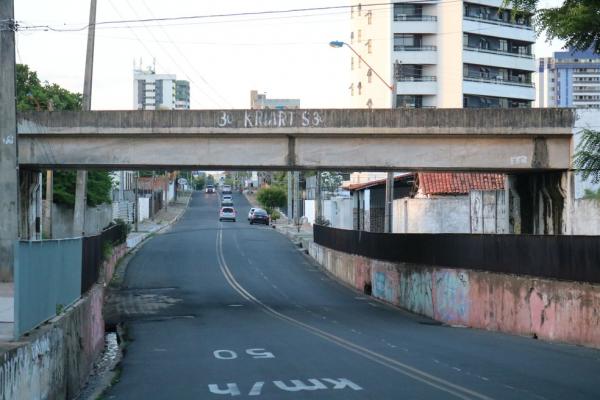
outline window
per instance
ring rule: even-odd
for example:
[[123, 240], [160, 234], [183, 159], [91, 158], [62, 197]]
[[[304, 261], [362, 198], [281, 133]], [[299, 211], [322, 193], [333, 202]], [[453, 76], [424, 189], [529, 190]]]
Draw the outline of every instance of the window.
[[361, 95], [362, 93], [362, 83], [360, 82], [358, 82], [357, 87], [358, 91], [358, 95]]
[[357, 42], [360, 43], [361, 43], [362, 37], [362, 30], [359, 29], [357, 32]]
[[351, 32], [350, 37], [351, 45], [354, 41], [354, 32]]
[[413, 34], [394, 34], [394, 45], [395, 49], [414, 48], [421, 47], [422, 43], [422, 36]]
[[372, 11], [368, 11], [367, 14], [367, 19], [368, 25], [371, 25], [372, 23]]
[[352, 83], [349, 87], [351, 94], [351, 96], [354, 96], [354, 84]]
[[508, 41], [505, 39], [500, 39], [499, 42], [499, 51], [508, 52]]
[[358, 69], [361, 69], [362, 63], [362, 61], [360, 57], [358, 59]]
[[396, 100], [396, 108], [422, 108], [423, 104], [422, 103], [422, 95], [397, 95]]
[[368, 83], [372, 83], [372, 71], [370, 68], [367, 73]]
[[362, 6], [360, 2], [357, 7], [358, 12], [358, 16], [361, 16], [362, 12]]
[[370, 54], [372, 54], [372, 42], [370, 38], [367, 42], [367, 47], [369, 55]]
[[351, 70], [354, 70], [354, 57], [351, 57]]

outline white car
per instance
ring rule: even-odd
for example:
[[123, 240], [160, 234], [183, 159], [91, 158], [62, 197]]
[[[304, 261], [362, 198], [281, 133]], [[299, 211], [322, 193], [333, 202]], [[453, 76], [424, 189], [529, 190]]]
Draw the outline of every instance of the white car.
[[232, 201], [232, 195], [226, 194], [225, 193], [222, 197], [222, 201]]
[[219, 217], [219, 221], [228, 220], [232, 220], [230, 221], [236, 222], [236, 217], [237, 213], [233, 207], [222, 207], [220, 210]]
[[248, 221], [250, 221], [252, 217], [254, 212], [257, 208], [252, 208], [249, 210], [248, 217]]

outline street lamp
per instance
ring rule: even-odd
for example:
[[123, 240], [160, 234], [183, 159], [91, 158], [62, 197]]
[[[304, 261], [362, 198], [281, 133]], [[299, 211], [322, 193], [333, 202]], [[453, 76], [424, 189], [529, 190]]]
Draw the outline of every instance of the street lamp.
[[[388, 172], [386, 181], [385, 202], [384, 232], [388, 233], [392, 233], [393, 215], [393, 198], [394, 176], [393, 172]], [[363, 62], [367, 65], [370, 69], [392, 93], [392, 108], [395, 108], [396, 104], [396, 99], [395, 78], [393, 85], [388, 84], [387, 81], [382, 78], [373, 67], [370, 66], [366, 61], [352, 46], [345, 42], [341, 41], [332, 41], [328, 44], [334, 48], [340, 48], [345, 45]], [[317, 176], [318, 181], [321, 176]]]

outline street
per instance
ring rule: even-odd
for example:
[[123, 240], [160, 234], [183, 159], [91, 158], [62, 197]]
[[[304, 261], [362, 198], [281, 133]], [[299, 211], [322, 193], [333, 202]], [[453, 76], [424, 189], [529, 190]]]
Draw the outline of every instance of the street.
[[600, 351], [569, 345], [554, 344], [500, 333], [446, 326], [384, 304], [339, 284], [323, 272], [285, 237], [266, 225], [249, 225], [246, 218], [250, 205], [241, 194], [233, 194], [233, 200], [238, 213], [237, 222], [218, 222], [219, 194], [196, 192], [185, 215], [168, 231], [154, 237], [139, 250], [128, 266], [119, 308], [126, 323], [129, 340], [119, 382], [108, 390], [106, 399], [212, 399], [232, 397], [253, 397], [269, 399], [592, 399], [600, 398]]

